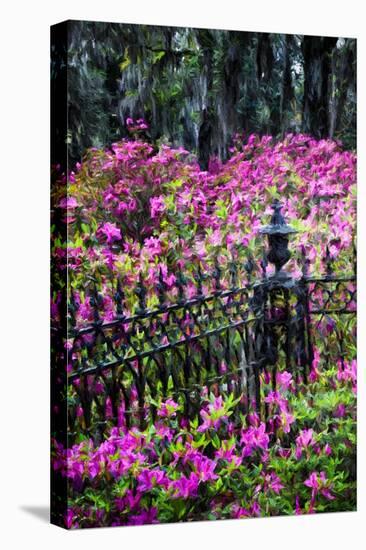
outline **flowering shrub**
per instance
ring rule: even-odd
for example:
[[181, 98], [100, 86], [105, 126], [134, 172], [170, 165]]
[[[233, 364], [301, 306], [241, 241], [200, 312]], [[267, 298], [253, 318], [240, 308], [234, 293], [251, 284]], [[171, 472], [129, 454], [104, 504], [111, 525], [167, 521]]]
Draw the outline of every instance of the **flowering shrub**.
[[[93, 276], [103, 293], [103, 315], [107, 321], [114, 317], [110, 275], [118, 276], [126, 296], [127, 309], [133, 311], [136, 300], [132, 292], [141, 274], [150, 292], [147, 297], [147, 307], [153, 306], [156, 299], [153, 290], [158, 283], [160, 271], [173, 299], [177, 271], [184, 271], [188, 286], [194, 292], [194, 271], [199, 267], [205, 273], [216, 257], [223, 273], [223, 285], [228, 284], [228, 262], [233, 259], [243, 266], [248, 257], [260, 258], [263, 250], [263, 237], [257, 234], [263, 218], [271, 212], [270, 206], [275, 198], [281, 198], [284, 213], [299, 232], [297, 240], [300, 257], [296, 252], [286, 267], [295, 275], [300, 273], [301, 262], [306, 256], [310, 273], [324, 273], [323, 260], [326, 256], [326, 246], [337, 270], [348, 270], [356, 211], [355, 202], [356, 156], [331, 140], [316, 140], [304, 135], [288, 135], [282, 142], [275, 142], [271, 136], [262, 137], [250, 136], [245, 144], [237, 138], [230, 159], [224, 164], [212, 161], [209, 172], [202, 172], [194, 158], [182, 149], [175, 150], [163, 145], [159, 150], [139, 139], [122, 141], [105, 150], [89, 149], [83, 160], [69, 176], [67, 201], [62, 199], [64, 180], [55, 186], [55, 204], [64, 211], [68, 226], [68, 242], [64, 243], [55, 235], [53, 253], [55, 263], [60, 270], [60, 288], [63, 286], [63, 269], [68, 268], [76, 302], [82, 306], [77, 318], [80, 324], [92, 321], [91, 307], [84, 292]], [[53, 310], [57, 317], [58, 296], [55, 288]], [[259, 262], [253, 262], [254, 276]]]
[[[295, 277], [300, 276], [304, 258], [309, 274], [325, 273], [324, 257], [332, 260], [335, 271], [350, 272], [356, 211], [355, 204], [356, 155], [343, 150], [338, 142], [291, 134], [278, 143], [270, 137], [250, 136], [245, 143], [237, 137], [229, 160], [223, 164], [213, 159], [207, 172], [202, 172], [194, 158], [185, 150], [162, 146], [158, 149], [142, 140], [147, 125], [141, 120], [126, 120], [132, 138], [112, 145], [110, 149], [90, 149], [67, 179], [68, 197], [64, 198], [65, 179], [60, 178], [54, 196], [56, 210], [68, 226], [68, 240], [64, 243], [54, 227], [53, 256], [57, 271], [52, 299], [52, 317], [56, 325], [61, 317], [65, 270], [73, 293], [71, 302], [77, 328], [95, 321], [92, 301], [88, 290], [91, 284], [99, 290], [99, 322], [114, 320], [116, 313], [113, 281], [120, 280], [124, 295], [124, 315], [133, 314], [138, 306], [135, 290], [141, 279], [147, 287], [146, 307], [157, 305], [156, 288], [162, 277], [167, 290], [167, 300], [177, 298], [177, 273], [185, 273], [188, 297], [196, 293], [195, 274], [199, 268], [204, 274], [217, 262], [221, 269], [223, 288], [230, 285], [230, 263], [233, 259], [239, 267], [250, 262], [252, 277], [259, 277], [264, 241], [258, 230], [274, 199], [280, 198], [288, 221], [298, 230], [298, 249], [286, 267]], [[241, 396], [200, 393], [199, 415], [187, 417], [181, 397], [146, 394], [157, 413], [144, 429], [126, 427], [122, 408], [118, 412], [118, 422], [112, 424], [112, 406], [109, 396], [101, 407], [107, 431], [105, 439], [97, 442], [77, 431], [85, 421], [82, 404], [77, 401], [74, 382], [68, 386], [68, 403], [76, 403], [76, 443], [66, 450], [54, 439], [52, 464], [57, 476], [68, 478], [68, 510], [63, 520], [67, 528], [296, 514], [355, 509], [356, 368], [352, 321], [322, 314], [317, 323], [317, 341], [307, 383], [296, 373], [287, 371], [280, 359], [274, 385], [268, 372], [260, 372], [261, 401], [265, 416], [251, 409], [244, 415], [241, 410]], [[99, 381], [92, 386], [96, 397], [107, 387]], [[311, 288], [320, 308], [324, 305], [324, 295]], [[204, 281], [204, 293], [215, 288], [213, 279]], [[64, 360], [74, 345], [71, 339], [65, 343]], [[139, 401], [134, 387], [130, 394], [131, 407]], [[282, 304], [272, 304], [276, 318], [280, 318]], [[247, 281], [248, 269], [239, 274], [241, 285]], [[339, 287], [339, 301], [346, 291]]]
[[[355, 510], [355, 455], [356, 421], [355, 398], [352, 378], [338, 377], [338, 369], [323, 370], [321, 379], [302, 388], [299, 395], [291, 385], [281, 385], [275, 398], [271, 394], [270, 386], [263, 383], [262, 392], [270, 396], [272, 414], [265, 424], [254, 412], [242, 420], [242, 426], [236, 426], [229, 418], [236, 404], [234, 400], [211, 397], [202, 402], [201, 417], [185, 423], [179, 422], [176, 413], [181, 406], [170, 398], [161, 404], [157, 421], [145, 430], [112, 428], [108, 437], [97, 447], [91, 439], [84, 439], [67, 450], [54, 441], [53, 468], [61, 475], [69, 478], [68, 512], [64, 520], [67, 527], [84, 527], [249, 517], [351, 510]], [[276, 412], [279, 406], [294, 420], [288, 425]], [[291, 374], [284, 372], [280, 375], [288, 381]]]

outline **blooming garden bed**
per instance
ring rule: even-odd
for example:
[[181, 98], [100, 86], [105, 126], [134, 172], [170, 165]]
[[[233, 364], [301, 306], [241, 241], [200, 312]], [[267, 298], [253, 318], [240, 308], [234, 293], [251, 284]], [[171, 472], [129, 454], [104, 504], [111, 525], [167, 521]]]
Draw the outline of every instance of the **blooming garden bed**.
[[[118, 318], [114, 298], [116, 277], [120, 282], [124, 296], [123, 316], [133, 315], [139, 306], [135, 290], [142, 279], [146, 288], [146, 309], [158, 306], [156, 287], [163, 278], [167, 300], [177, 301], [177, 276], [183, 271], [188, 299], [197, 292], [196, 269], [204, 273], [217, 263], [221, 270], [223, 288], [230, 288], [230, 265], [252, 264], [251, 277], [262, 277], [260, 263], [265, 245], [258, 230], [274, 199], [281, 198], [286, 216], [299, 232], [294, 253], [286, 268], [294, 279], [300, 277], [305, 257], [309, 275], [323, 274], [327, 268], [322, 259], [329, 257], [336, 272], [343, 273], [353, 271], [356, 159], [354, 154], [343, 150], [338, 142], [288, 134], [283, 141], [252, 136], [245, 142], [238, 136], [227, 163], [213, 160], [207, 172], [202, 172], [194, 158], [185, 151], [162, 146], [159, 150], [138, 139], [117, 143], [107, 150], [90, 150], [68, 180], [68, 197], [64, 197], [65, 180], [56, 183], [54, 202], [68, 226], [68, 242], [63, 242], [55, 227], [53, 258], [58, 269], [52, 299], [53, 324], [59, 324], [64, 290], [63, 279], [67, 268], [73, 308], [72, 324], [79, 329], [95, 321], [89, 289], [92, 285], [98, 289], [100, 322], [109, 322]], [[68, 449], [54, 438], [52, 466], [56, 475], [68, 480], [68, 508], [63, 520], [68, 528], [283, 515], [352, 510], [356, 508], [356, 390], [355, 323], [342, 326], [343, 320], [323, 314], [307, 381], [287, 370], [283, 361], [278, 361], [275, 385], [265, 371], [260, 373], [261, 402], [265, 404], [266, 414], [252, 406], [245, 414], [233, 415], [240, 408], [242, 397], [201, 388], [199, 413], [194, 418], [185, 416], [184, 402], [178, 395], [147, 397], [157, 410], [156, 420], [143, 427], [137, 425], [127, 426], [122, 414], [112, 421], [111, 404], [106, 400], [104, 441], [85, 435], [85, 413], [72, 383], [68, 388], [68, 399], [77, 403], [77, 433]], [[68, 373], [73, 375], [73, 338], [64, 342]], [[344, 335], [344, 346], [339, 353], [334, 327]], [[206, 278], [204, 292], [214, 291], [214, 279]], [[238, 274], [242, 285], [248, 279], [248, 268]], [[272, 266], [263, 266], [268, 277]]]

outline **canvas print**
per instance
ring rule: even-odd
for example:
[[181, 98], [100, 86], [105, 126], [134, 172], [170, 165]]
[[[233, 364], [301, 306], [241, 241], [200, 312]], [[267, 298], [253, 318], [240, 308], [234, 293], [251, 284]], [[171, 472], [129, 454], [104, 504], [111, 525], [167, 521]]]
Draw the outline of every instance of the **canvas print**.
[[345, 37], [328, 37], [67, 20], [51, 28], [51, 279], [51, 432], [51, 522], [69, 529], [313, 514], [356, 510], [356, 39]]

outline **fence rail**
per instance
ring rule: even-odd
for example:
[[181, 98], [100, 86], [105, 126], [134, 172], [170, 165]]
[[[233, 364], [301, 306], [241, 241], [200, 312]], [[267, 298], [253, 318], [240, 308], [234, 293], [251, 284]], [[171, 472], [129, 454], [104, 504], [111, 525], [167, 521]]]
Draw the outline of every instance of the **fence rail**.
[[[306, 383], [314, 360], [314, 351], [320, 328], [329, 327], [329, 348], [325, 359], [344, 361], [354, 353], [356, 301], [356, 272], [342, 277], [334, 273], [328, 248], [325, 259], [326, 274], [320, 277], [308, 276], [308, 262], [305, 257], [302, 276], [297, 280], [282, 269], [291, 256], [288, 248], [289, 236], [296, 232], [284, 220], [279, 202], [274, 202], [271, 223], [261, 230], [268, 237], [269, 250], [261, 265], [261, 277], [253, 281], [253, 261], [249, 260], [245, 266], [245, 283], [240, 287], [238, 275], [239, 265], [230, 264], [230, 282], [224, 289], [219, 263], [210, 274], [197, 271], [195, 296], [186, 297], [186, 279], [179, 273], [175, 284], [176, 298], [173, 303], [167, 300], [168, 289], [161, 272], [156, 295], [157, 306], [149, 310], [146, 300], [147, 291], [141, 276], [136, 291], [138, 305], [134, 313], [126, 314], [123, 290], [118, 280], [114, 286], [115, 319], [104, 323], [100, 310], [100, 296], [95, 285], [89, 293], [95, 322], [79, 328], [76, 321], [78, 307], [72, 295], [68, 315], [68, 339], [73, 345], [68, 351], [68, 363], [72, 370], [67, 376], [69, 389], [68, 414], [69, 437], [73, 438], [76, 428], [100, 441], [109, 422], [143, 427], [149, 418], [156, 419], [156, 400], [160, 396], [177, 396], [184, 401], [184, 414], [189, 417], [198, 414], [202, 392], [231, 393], [240, 398], [235, 415], [238, 420], [253, 407], [260, 414], [266, 415], [266, 404], [261, 403], [261, 377], [263, 372], [276, 390], [276, 371], [283, 367], [292, 372], [297, 383]], [[267, 261], [275, 265], [275, 272], [271, 277], [266, 275]], [[213, 291], [206, 294], [203, 289], [208, 277], [213, 285]]]

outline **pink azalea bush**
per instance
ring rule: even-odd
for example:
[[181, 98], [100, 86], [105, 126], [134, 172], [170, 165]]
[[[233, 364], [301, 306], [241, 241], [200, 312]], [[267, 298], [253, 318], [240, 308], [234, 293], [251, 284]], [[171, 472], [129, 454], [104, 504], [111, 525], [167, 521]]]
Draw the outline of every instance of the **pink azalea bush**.
[[[171, 399], [161, 403], [158, 419], [144, 430], [113, 427], [103, 443], [95, 446], [91, 439], [82, 438], [80, 442], [66, 450], [55, 441], [52, 462], [54, 470], [69, 480], [68, 510], [63, 522], [68, 528], [119, 525], [134, 525], [147, 523], [285, 515], [348, 510], [355, 510], [355, 459], [356, 415], [355, 398], [351, 379], [338, 378], [336, 367], [323, 371], [321, 379], [302, 388], [299, 395], [290, 387], [280, 387], [276, 401], [271, 400], [269, 421], [263, 423], [255, 412], [244, 418], [240, 427], [230, 419], [237, 404], [234, 399], [210, 397], [203, 399], [200, 417], [187, 422], [180, 421], [176, 414], [183, 407]], [[289, 428], [277, 413], [278, 407], [286, 410], [294, 419]], [[263, 381], [262, 388], [263, 396], [271, 394], [270, 386]], [[342, 416], [333, 413], [341, 406], [345, 408]]]
[[[81, 307], [76, 320], [82, 325], [92, 320], [92, 313], [86, 292], [91, 277], [97, 280], [103, 296], [103, 315], [107, 321], [115, 317], [111, 277], [119, 277], [126, 297], [125, 312], [132, 312], [137, 302], [133, 292], [141, 275], [148, 289], [147, 307], [156, 305], [156, 289], [160, 272], [168, 289], [168, 299], [176, 297], [175, 281], [177, 272], [183, 271], [187, 279], [187, 293], [195, 293], [195, 272], [200, 267], [203, 273], [213, 266], [215, 257], [222, 269], [224, 286], [230, 284], [228, 265], [233, 259], [239, 266], [245, 264], [247, 258], [261, 259], [263, 252], [263, 238], [258, 232], [261, 225], [268, 220], [273, 200], [280, 197], [286, 219], [299, 231], [293, 257], [285, 267], [296, 276], [300, 276], [304, 258], [308, 259], [309, 274], [325, 273], [326, 246], [336, 271], [349, 271], [356, 212], [355, 196], [356, 158], [354, 153], [342, 150], [340, 143], [329, 140], [316, 140], [308, 136], [288, 134], [283, 141], [277, 142], [270, 136], [259, 137], [252, 135], [244, 142], [237, 140], [230, 159], [225, 163], [213, 162], [210, 171], [202, 172], [193, 156], [183, 149], [172, 149], [164, 145], [158, 150], [150, 144], [138, 139], [119, 142], [104, 150], [90, 149], [68, 178], [68, 198], [57, 200], [57, 189], [63, 194], [65, 182], [62, 178], [56, 189], [55, 203], [63, 212], [68, 224], [68, 242], [62, 242], [55, 233], [53, 258], [63, 278], [63, 270], [68, 268], [75, 299]], [[51, 303], [56, 317], [59, 308], [56, 290]], [[259, 276], [259, 261], [253, 261], [253, 276]], [[239, 280], [244, 283], [246, 276], [243, 269]], [[208, 280], [204, 290], [209, 290], [213, 280]]]
[[[143, 140], [145, 122], [126, 120], [132, 138], [116, 143], [107, 149], [90, 149], [67, 179], [61, 177], [55, 187], [54, 210], [68, 226], [66, 243], [55, 227], [52, 254], [56, 269], [51, 306], [52, 321], [57, 325], [62, 318], [65, 271], [68, 275], [70, 301], [78, 328], [95, 321], [90, 289], [94, 284], [99, 292], [100, 323], [116, 319], [115, 282], [118, 278], [124, 295], [123, 314], [134, 313], [138, 304], [135, 289], [141, 279], [147, 287], [146, 305], [149, 309], [157, 305], [156, 287], [163, 278], [167, 300], [177, 300], [177, 275], [185, 273], [187, 298], [196, 293], [196, 269], [206, 274], [216, 263], [220, 264], [223, 288], [230, 286], [230, 262], [234, 260], [239, 269], [239, 283], [244, 285], [249, 275], [241, 266], [251, 261], [253, 280], [262, 276], [260, 265], [264, 244], [258, 228], [269, 220], [273, 199], [281, 199], [285, 217], [298, 231], [293, 256], [285, 268], [298, 278], [305, 266], [309, 274], [320, 275], [327, 269], [323, 259], [328, 255], [336, 272], [351, 273], [356, 207], [355, 203], [356, 157], [335, 141], [314, 139], [304, 135], [288, 135], [280, 142], [269, 136], [249, 136], [245, 142], [238, 137], [226, 164], [213, 159], [207, 172], [201, 171], [194, 157], [183, 149], [157, 148]], [[68, 479], [68, 508], [63, 520], [67, 528], [300, 514], [355, 509], [356, 384], [357, 380], [354, 341], [355, 322], [323, 316], [317, 322], [317, 342], [307, 382], [300, 373], [289, 372], [279, 363], [273, 387], [269, 373], [260, 373], [262, 410], [241, 414], [241, 398], [201, 391], [199, 412], [194, 419], [186, 417], [183, 400], [177, 396], [147, 396], [157, 411], [154, 422], [150, 416], [147, 428], [126, 427], [123, 406], [118, 412], [118, 421], [114, 423], [111, 399], [105, 398], [105, 439], [97, 443], [82, 433], [85, 412], [74, 391], [78, 380], [68, 386], [68, 400], [75, 408], [76, 443], [66, 449], [54, 439], [52, 465], [56, 475]], [[73, 338], [65, 342], [63, 357], [69, 375], [73, 370]], [[101, 397], [106, 387], [99, 381], [92, 385], [94, 394]], [[203, 282], [203, 293], [212, 290], [215, 283], [212, 277]], [[324, 295], [313, 287], [318, 307], [324, 306]], [[139, 405], [135, 388], [131, 388], [131, 407]], [[339, 349], [340, 333], [346, 349]], [[340, 286], [339, 301], [345, 296]], [[63, 196], [66, 183], [69, 196]]]

